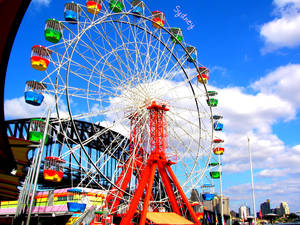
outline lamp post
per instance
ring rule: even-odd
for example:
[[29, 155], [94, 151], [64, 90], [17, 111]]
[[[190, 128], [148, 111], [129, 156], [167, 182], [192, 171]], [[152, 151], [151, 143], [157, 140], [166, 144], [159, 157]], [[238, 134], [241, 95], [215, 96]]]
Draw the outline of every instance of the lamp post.
[[253, 210], [254, 218], [254, 225], [258, 224], [256, 222], [256, 214], [255, 201], [254, 186], [253, 174], [252, 159], [252, 154], [250, 148], [250, 139], [248, 136], [248, 147], [249, 157], [250, 165], [251, 177], [252, 193]]

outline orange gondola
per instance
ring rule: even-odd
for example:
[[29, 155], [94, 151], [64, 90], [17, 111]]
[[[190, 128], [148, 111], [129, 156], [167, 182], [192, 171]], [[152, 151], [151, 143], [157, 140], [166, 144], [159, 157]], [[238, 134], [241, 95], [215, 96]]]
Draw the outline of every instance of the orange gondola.
[[40, 71], [45, 71], [47, 68], [49, 64], [49, 59], [51, 54], [51, 50], [43, 46], [39, 45], [32, 46], [31, 57], [30, 59], [32, 68], [33, 68]]
[[152, 14], [152, 19], [153, 23], [152, 23], [155, 28], [160, 29], [162, 27], [164, 27], [165, 23], [165, 14], [163, 12], [156, 10], [158, 11], [153, 11]]
[[226, 150], [222, 147], [216, 147], [216, 149], [215, 147], [213, 151], [215, 155], [223, 155], [224, 154], [224, 150]]

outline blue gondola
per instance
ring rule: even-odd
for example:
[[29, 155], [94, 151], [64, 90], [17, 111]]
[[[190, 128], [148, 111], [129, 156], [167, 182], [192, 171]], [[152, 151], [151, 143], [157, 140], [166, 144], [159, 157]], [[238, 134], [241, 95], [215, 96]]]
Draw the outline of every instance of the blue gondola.
[[202, 195], [203, 200], [207, 201], [211, 201], [214, 200], [215, 195], [214, 192], [214, 185], [210, 184], [203, 184], [205, 185], [201, 186], [203, 192]]
[[25, 101], [27, 103], [36, 106], [40, 106], [44, 99], [43, 91], [44, 92], [46, 88], [46, 85], [42, 83], [35, 81], [27, 81], [26, 83], [24, 95]]
[[68, 211], [71, 212], [84, 212], [86, 207], [86, 203], [83, 203], [82, 200], [83, 197], [86, 196], [86, 192], [84, 192], [80, 189], [76, 189], [76, 188], [74, 189], [69, 189], [67, 190], [68, 194], [68, 199], [67, 203]]
[[69, 2], [71, 3], [66, 3], [65, 5], [64, 14], [65, 20], [71, 23], [77, 23], [78, 21], [79, 15], [81, 11], [81, 10], [80, 6], [73, 2]]
[[187, 61], [192, 63], [192, 62], [196, 61], [197, 57], [197, 51], [195, 47], [191, 46], [187, 46], [186, 48], [187, 52], [191, 55], [189, 57], [187, 54]]
[[214, 200], [215, 194], [213, 193], [206, 193], [202, 194], [202, 196], [203, 200], [207, 201], [211, 201]]
[[133, 0], [131, 3], [132, 9], [132, 13], [136, 14], [137, 16], [140, 15], [144, 15], [144, 13], [145, 5], [143, 1], [137, 0]]
[[217, 122], [214, 122], [213, 127], [214, 125], [214, 130], [217, 131], [222, 131], [223, 129], [223, 123], [218, 122], [220, 121], [215, 121]]

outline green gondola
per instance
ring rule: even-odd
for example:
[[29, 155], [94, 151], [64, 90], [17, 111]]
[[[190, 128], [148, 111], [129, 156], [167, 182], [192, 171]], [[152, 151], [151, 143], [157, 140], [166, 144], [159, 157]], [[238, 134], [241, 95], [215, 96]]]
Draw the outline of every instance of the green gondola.
[[171, 34], [171, 39], [173, 43], [178, 44], [182, 42], [183, 40], [183, 36], [181, 28], [173, 27], [174, 28], [170, 28], [170, 30], [169, 30], [172, 35]]
[[[43, 138], [43, 136], [45, 129], [45, 120], [43, 119], [31, 119], [29, 129], [29, 140], [35, 142], [41, 142]], [[46, 136], [45, 143], [49, 142], [48, 141], [48, 133]]]
[[217, 171], [211, 171], [210, 174], [211, 178], [214, 179], [219, 179], [221, 175], [221, 172]]
[[207, 102], [208, 106], [215, 107], [218, 105], [218, 99], [212, 98], [208, 99], [207, 98]]
[[54, 19], [48, 19], [46, 22], [44, 33], [45, 39], [50, 42], [54, 43], [58, 43], [60, 40], [62, 36], [62, 32], [63, 26], [58, 20]]
[[110, 9], [115, 13], [118, 13], [122, 11], [124, 7], [124, 1], [122, 0], [111, 0], [109, 4]]

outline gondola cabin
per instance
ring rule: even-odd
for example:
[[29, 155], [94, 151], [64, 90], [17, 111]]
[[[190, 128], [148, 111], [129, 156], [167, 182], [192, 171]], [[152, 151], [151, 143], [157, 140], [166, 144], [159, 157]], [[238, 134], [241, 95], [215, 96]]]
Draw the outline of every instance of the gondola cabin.
[[213, 97], [211, 96], [216, 96], [218, 93], [215, 91], [208, 91], [208, 96]]
[[177, 44], [182, 42], [183, 40], [183, 36], [181, 28], [173, 27], [174, 28], [170, 28], [169, 30], [172, 35], [171, 34], [171, 39], [173, 43]]
[[203, 194], [202, 192], [202, 196], [203, 200], [207, 201], [211, 201], [214, 200], [215, 195], [214, 192], [214, 185], [208, 184], [204, 184], [206, 185], [201, 186]]
[[211, 167], [215, 167], [219, 165], [221, 165], [217, 162], [213, 162], [209, 163], [210, 168]]
[[204, 84], [208, 84], [207, 83], [209, 79], [209, 70], [205, 67], [199, 67], [199, 72], [201, 72], [197, 75], [198, 81], [199, 82]]
[[66, 161], [58, 157], [47, 156], [49, 157], [45, 157], [44, 162], [44, 168], [43, 175], [45, 180], [53, 182], [60, 182], [62, 179], [64, 174], [63, 171], [63, 165], [65, 162]]
[[219, 115], [213, 115], [213, 119], [216, 120], [223, 119], [223, 116]]
[[186, 49], [186, 51], [190, 54], [188, 55], [187, 53], [187, 61], [192, 63], [192, 62], [196, 61], [197, 57], [197, 49], [195, 47], [191, 46], [187, 46]]
[[25, 102], [31, 105], [38, 106], [40, 106], [42, 103], [44, 99], [44, 95], [43, 94], [46, 89], [46, 85], [40, 82], [36, 81], [27, 81], [25, 86], [25, 90], [24, 94]]
[[151, 15], [152, 15], [152, 19], [153, 23], [152, 24], [155, 28], [160, 29], [162, 27], [164, 27], [165, 23], [165, 14], [163, 12], [159, 11], [153, 11]]
[[68, 2], [70, 3], [66, 3], [64, 7], [64, 16], [65, 20], [69, 22], [70, 23], [76, 23], [78, 22], [81, 10], [80, 6], [77, 4], [73, 2]]
[[62, 23], [58, 21], [55, 19], [48, 19], [46, 22], [44, 33], [45, 39], [50, 42], [53, 43], [57, 43], [61, 40], [63, 27]]
[[221, 172], [219, 171], [211, 171], [210, 174], [211, 178], [214, 179], [219, 179], [221, 175]]
[[86, 1], [86, 6], [87, 10], [89, 13], [97, 15], [100, 11], [102, 6], [103, 0], [97, 0], [89, 1], [90, 0]]
[[214, 98], [211, 98], [207, 99], [207, 105], [212, 107], [216, 107], [218, 104], [218, 99]]
[[109, 4], [110, 9], [115, 13], [118, 13], [122, 11], [124, 7], [124, 0], [111, 0]]
[[215, 121], [213, 124], [214, 130], [217, 131], [222, 131], [223, 129], [223, 125], [224, 127], [223, 123], [219, 122], [220, 121]]
[[51, 53], [51, 51], [47, 48], [43, 46], [39, 45], [32, 46], [31, 57], [30, 59], [32, 68], [33, 68], [40, 71], [45, 71], [47, 68], [49, 64], [49, 60]]
[[214, 154], [217, 155], [223, 155], [224, 153], [224, 148], [222, 147], [217, 147], [213, 149]]
[[[46, 123], [44, 119], [31, 119], [29, 127], [29, 140], [35, 142], [40, 142], [42, 141], [45, 130], [45, 127]], [[49, 142], [48, 141], [48, 134], [47, 134], [45, 139], [45, 143]]]
[[87, 193], [80, 189], [75, 188], [73, 189], [69, 189], [67, 190], [68, 194], [67, 199], [67, 203], [68, 211], [71, 212], [84, 212], [86, 207], [86, 202], [84, 202], [84, 200], [86, 197]]
[[222, 143], [225, 141], [221, 139], [215, 139], [214, 138], [213, 143], [217, 144]]
[[211, 201], [214, 200], [215, 194], [213, 193], [203, 193], [202, 196], [203, 200], [207, 201]]
[[137, 15], [144, 15], [145, 3], [143, 1], [137, 0], [133, 0], [131, 3], [132, 9], [132, 13], [136, 14]]

